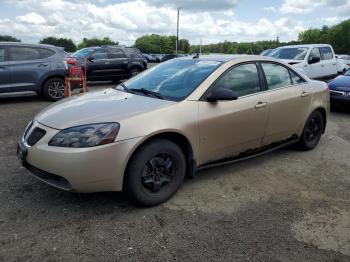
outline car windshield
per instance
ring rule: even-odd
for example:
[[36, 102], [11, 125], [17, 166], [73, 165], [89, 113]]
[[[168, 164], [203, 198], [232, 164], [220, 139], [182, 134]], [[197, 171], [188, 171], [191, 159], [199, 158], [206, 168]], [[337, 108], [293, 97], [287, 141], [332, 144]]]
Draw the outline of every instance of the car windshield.
[[185, 98], [194, 90], [213, 72], [222, 64], [222, 62], [216, 61], [206, 61], [194, 59], [174, 59], [160, 64], [149, 69], [124, 83], [125, 89], [135, 92], [146, 93], [145, 91], [156, 93], [162, 98], [175, 101], [180, 101]]
[[344, 75], [346, 76], [350, 76], [350, 69], [348, 69]]
[[268, 56], [279, 59], [301, 60], [305, 60], [304, 59], [308, 51], [308, 48], [306, 47], [300, 47], [296, 48], [280, 48], [275, 50], [268, 54]]
[[86, 48], [79, 50], [71, 55], [73, 56], [71, 57], [84, 58], [82, 57], [87, 57], [95, 50], [92, 48]]

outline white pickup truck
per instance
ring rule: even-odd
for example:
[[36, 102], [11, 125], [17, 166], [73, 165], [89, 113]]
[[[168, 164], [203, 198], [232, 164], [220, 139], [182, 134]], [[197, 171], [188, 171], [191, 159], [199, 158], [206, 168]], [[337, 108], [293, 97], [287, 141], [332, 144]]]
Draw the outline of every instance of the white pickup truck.
[[280, 47], [276, 49], [268, 55], [275, 58], [283, 60], [291, 65], [298, 71], [306, 75], [310, 78], [316, 79], [325, 78], [329, 78], [338, 75], [337, 60], [335, 56], [334, 51], [331, 45], [323, 44], [312, 44], [308, 45], [297, 45]]

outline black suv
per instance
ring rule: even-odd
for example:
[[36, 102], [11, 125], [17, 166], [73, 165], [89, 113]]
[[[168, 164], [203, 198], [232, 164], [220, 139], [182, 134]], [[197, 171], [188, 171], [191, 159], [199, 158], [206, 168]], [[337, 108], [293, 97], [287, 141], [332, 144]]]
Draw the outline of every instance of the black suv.
[[92, 81], [108, 81], [119, 82], [120, 80], [129, 78], [136, 75], [147, 68], [147, 61], [142, 54], [137, 48], [120, 46], [103, 46], [99, 47], [91, 47], [82, 49], [73, 54], [72, 57], [74, 57], [79, 61], [83, 62], [85, 59], [87, 68], [87, 80]]
[[43, 95], [48, 99], [52, 101], [58, 100], [64, 97], [64, 88], [65, 84], [64, 79], [66, 72], [66, 68], [65, 59], [67, 55], [62, 49], [51, 45], [33, 44], [28, 44], [13, 42], [0, 42], [0, 93], [33, 91]]

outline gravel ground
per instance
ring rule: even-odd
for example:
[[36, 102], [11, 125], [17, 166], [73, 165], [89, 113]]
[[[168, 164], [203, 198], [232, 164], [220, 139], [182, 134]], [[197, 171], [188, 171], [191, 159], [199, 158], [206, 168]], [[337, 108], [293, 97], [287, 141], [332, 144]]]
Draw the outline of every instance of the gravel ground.
[[[120, 193], [77, 194], [64, 192], [46, 185], [32, 177], [21, 166], [15, 155], [16, 143], [26, 125], [38, 111], [50, 104], [35, 96], [0, 98], [0, 261], [335, 261], [350, 261], [350, 109], [339, 109], [331, 113], [327, 130], [318, 147], [310, 152], [300, 152], [290, 148], [284, 149], [242, 162], [199, 172], [195, 179], [186, 181], [175, 197], [166, 203], [153, 208], [136, 208]], [[102, 88], [96, 85], [93, 89]]]

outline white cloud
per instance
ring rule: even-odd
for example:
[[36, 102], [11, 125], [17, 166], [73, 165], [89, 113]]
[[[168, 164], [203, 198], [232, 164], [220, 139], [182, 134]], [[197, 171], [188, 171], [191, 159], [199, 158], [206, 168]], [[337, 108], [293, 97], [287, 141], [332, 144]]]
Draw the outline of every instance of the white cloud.
[[17, 21], [25, 23], [33, 24], [38, 25], [38, 24], [42, 24], [46, 23], [46, 20], [40, 15], [34, 12], [32, 12], [22, 16], [17, 16]]
[[226, 10], [235, 8], [237, 4], [240, 1], [236, 0], [220, 0], [222, 1], [214, 0], [209, 0], [211, 1], [205, 0], [145, 0], [145, 2], [151, 5], [158, 6], [163, 6], [175, 8], [180, 8], [184, 10], [185, 11], [213, 11]]
[[263, 8], [265, 11], [276, 13], [277, 11], [277, 9], [275, 7], [271, 6]]
[[[176, 11], [173, 3], [184, 5], [180, 17], [180, 37], [189, 39], [191, 43], [197, 44], [201, 38], [204, 43], [223, 41], [253, 41], [273, 39], [279, 36], [282, 41], [294, 40], [305, 27], [302, 21], [286, 17], [274, 20], [265, 16], [254, 22], [241, 21], [235, 14], [234, 9], [238, 0], [209, 1], [197, 0], [192, 1], [178, 0], [173, 1], [167, 0], [130, 0], [126, 2], [116, 2], [109, 4], [103, 0], [98, 2], [85, 0], [81, 1], [77, 0], [6, 0], [27, 14], [14, 18], [0, 19], [0, 33], [5, 34], [10, 34], [25, 41], [36, 42], [42, 38], [48, 36], [66, 37], [71, 38], [76, 42], [80, 42], [83, 37], [103, 37], [107, 36], [123, 44], [132, 45], [137, 37], [147, 34], [175, 35], [176, 31]], [[312, 2], [308, 0], [294, 0], [293, 8], [300, 8], [301, 2]], [[266, 7], [265, 10], [272, 12], [280, 7]], [[336, 0], [340, 6], [342, 0]], [[195, 12], [190, 10], [203, 10], [200, 12]]]
[[349, 8], [350, 6], [350, 0], [317, 0], [319, 1], [311, 0], [284, 0], [284, 1], [280, 9], [281, 12], [284, 13], [291, 14], [295, 14], [308, 13], [319, 7], [327, 7], [332, 9], [345, 8]]

